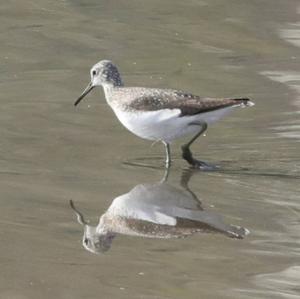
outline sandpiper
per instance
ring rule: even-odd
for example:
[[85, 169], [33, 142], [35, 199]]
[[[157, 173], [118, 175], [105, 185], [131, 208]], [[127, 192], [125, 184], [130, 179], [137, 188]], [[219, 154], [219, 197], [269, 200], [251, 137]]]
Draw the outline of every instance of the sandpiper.
[[207, 209], [203, 207], [201, 201], [198, 197], [189, 187], [189, 181], [196, 170], [192, 169], [183, 172], [181, 178], [180, 187], [172, 185], [167, 182], [168, 172], [169, 168], [167, 168], [163, 179], [160, 182], [139, 184], [126, 193], [114, 198], [109, 207], [99, 218], [99, 222], [96, 227], [87, 222], [84, 216], [75, 206], [71, 199], [70, 204], [77, 217], [77, 221], [83, 226], [83, 236], [82, 243], [84, 248], [89, 251], [96, 254], [103, 253], [110, 249], [113, 241], [118, 235], [123, 235], [139, 237], [167, 239], [172, 238], [178, 238], [190, 236], [196, 233], [200, 234], [215, 233], [222, 234], [231, 238], [242, 239], [250, 233], [248, 229], [243, 227], [225, 223], [221, 214], [217, 213], [211, 209]]
[[90, 71], [91, 81], [83, 92], [74, 104], [75, 106], [95, 87], [102, 86], [104, 90], [106, 100], [120, 121], [129, 131], [142, 138], [154, 141], [160, 141], [164, 144], [166, 151], [166, 168], [171, 166], [170, 142], [185, 135], [193, 134], [192, 139], [182, 146], [182, 157], [191, 165], [196, 168], [207, 169], [215, 168], [213, 166], [194, 158], [189, 148], [195, 140], [206, 131], [208, 125], [218, 120], [236, 107], [241, 107], [252, 106], [255, 104], [247, 98], [210, 98], [202, 97], [181, 91], [170, 89], [147, 88], [141, 87], [124, 87], [118, 68], [110, 60], [102, 60], [93, 66]]

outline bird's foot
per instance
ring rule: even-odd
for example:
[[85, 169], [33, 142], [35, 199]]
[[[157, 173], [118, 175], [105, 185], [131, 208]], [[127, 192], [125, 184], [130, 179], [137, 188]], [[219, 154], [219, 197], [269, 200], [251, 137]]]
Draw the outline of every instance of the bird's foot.
[[192, 154], [188, 146], [183, 145], [182, 148], [182, 156], [193, 168], [207, 171], [211, 171], [218, 170], [219, 168], [218, 166], [201, 161], [193, 158]]
[[193, 163], [191, 164], [193, 168], [194, 168], [206, 171], [214, 171], [219, 169], [220, 167], [216, 165], [207, 163], [206, 162], [194, 159]]

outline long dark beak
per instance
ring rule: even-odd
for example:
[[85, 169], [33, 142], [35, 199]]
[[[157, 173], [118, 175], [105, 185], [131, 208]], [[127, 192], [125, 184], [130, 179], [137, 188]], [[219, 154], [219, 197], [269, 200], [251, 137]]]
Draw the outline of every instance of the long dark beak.
[[76, 107], [82, 99], [95, 87], [91, 84], [93, 83], [91, 81], [80, 96], [76, 101], [74, 104]]
[[89, 222], [85, 221], [83, 214], [78, 210], [77, 209], [74, 204], [72, 200], [69, 201], [71, 207], [74, 211], [77, 217], [78, 224], [79, 222], [82, 225], [87, 225], [88, 223]]

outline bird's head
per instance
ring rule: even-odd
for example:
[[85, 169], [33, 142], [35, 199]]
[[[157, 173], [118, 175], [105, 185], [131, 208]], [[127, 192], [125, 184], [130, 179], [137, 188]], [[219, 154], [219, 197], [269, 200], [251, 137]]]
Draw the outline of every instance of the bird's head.
[[79, 97], [74, 104], [75, 106], [78, 105], [81, 100], [94, 88], [98, 86], [109, 87], [122, 86], [123, 84], [121, 78], [121, 77], [117, 68], [111, 61], [107, 60], [102, 60], [94, 65], [91, 69], [90, 71], [91, 81]]

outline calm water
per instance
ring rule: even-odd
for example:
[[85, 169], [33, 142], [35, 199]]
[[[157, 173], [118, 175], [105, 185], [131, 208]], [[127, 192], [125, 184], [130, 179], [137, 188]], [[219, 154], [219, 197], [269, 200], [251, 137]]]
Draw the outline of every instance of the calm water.
[[[1, 197], [0, 298], [135, 298], [146, 299], [221, 298], [300, 298], [300, 221], [300, 75], [299, 60], [300, 32], [299, 1], [249, 1], [223, 0], [164, 1], [34, 0], [22, 1], [10, 0], [0, 3], [1, 20], [0, 73], [1, 95], [0, 124], [1, 140], [0, 153]], [[200, 138], [192, 148], [204, 160], [220, 165], [222, 170], [215, 172], [189, 172], [186, 163], [180, 159], [180, 140], [172, 146], [174, 162], [167, 182], [162, 184], [164, 151], [162, 144], [153, 145], [130, 134], [121, 126], [104, 100], [102, 91], [96, 90], [75, 110], [73, 103], [89, 80], [89, 67], [101, 59], [111, 59], [119, 66], [126, 85], [169, 87], [181, 89], [205, 96], [249, 96], [256, 102], [256, 107], [239, 110], [209, 129], [206, 137]], [[69, 204], [70, 198], [91, 226], [97, 226], [100, 217], [113, 206], [119, 207], [119, 218], [108, 223], [120, 234], [108, 239], [105, 253], [93, 254], [82, 246], [83, 230]], [[228, 238], [229, 224], [246, 228], [252, 232], [243, 239]], [[165, 223], [171, 223], [179, 214], [181, 226], [169, 232]], [[158, 222], [151, 225], [144, 219], [154, 219]], [[218, 233], [203, 233], [216, 229], [217, 221]], [[140, 192], [132, 197], [132, 189]]]

